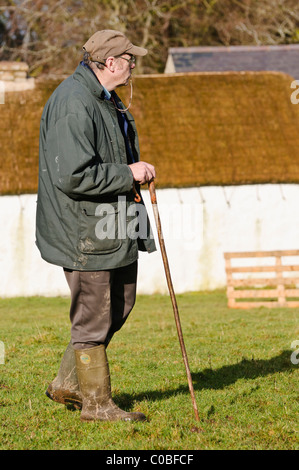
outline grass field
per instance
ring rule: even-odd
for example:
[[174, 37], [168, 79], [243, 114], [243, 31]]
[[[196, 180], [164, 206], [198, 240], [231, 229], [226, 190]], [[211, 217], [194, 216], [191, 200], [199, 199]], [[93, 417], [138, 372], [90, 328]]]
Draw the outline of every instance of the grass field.
[[0, 365], [0, 449], [5, 450], [86, 450], [227, 450], [298, 449], [298, 365], [291, 363], [292, 342], [299, 339], [298, 309], [272, 309], [232, 310], [227, 308], [224, 291], [183, 294], [177, 297], [185, 343], [201, 422], [195, 422], [193, 409], [169, 296], [139, 296], [134, 310], [125, 326], [113, 339], [108, 349], [113, 394], [116, 404], [128, 410], [141, 411], [147, 415], [148, 421], [143, 423], [107, 422], [81, 423], [79, 411], [73, 411], [51, 401], [43, 394], [48, 384], [55, 377], [64, 350], [68, 343], [70, 326], [68, 316], [69, 300], [64, 298], [20, 298], [0, 300], [0, 339], [5, 345], [5, 363]]

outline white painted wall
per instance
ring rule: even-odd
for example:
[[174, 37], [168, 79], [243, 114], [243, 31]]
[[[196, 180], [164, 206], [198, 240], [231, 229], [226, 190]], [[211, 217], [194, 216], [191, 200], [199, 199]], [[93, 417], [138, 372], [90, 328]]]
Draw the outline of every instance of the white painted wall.
[[[232, 251], [299, 249], [299, 185], [252, 185], [231, 187], [207, 187], [184, 189], [173, 189], [157, 190], [158, 205], [175, 293], [224, 287], [226, 283], [223, 252]], [[41, 295], [46, 296], [69, 295], [69, 291], [61, 268], [49, 264], [42, 260], [35, 244], [35, 221], [36, 195], [0, 196], [0, 214], [1, 228], [0, 251], [0, 297]], [[138, 294], [168, 293], [160, 251], [152, 254], [140, 253], [138, 288]], [[154, 219], [148, 191], [144, 190], [142, 194], [149, 212], [158, 246]]]

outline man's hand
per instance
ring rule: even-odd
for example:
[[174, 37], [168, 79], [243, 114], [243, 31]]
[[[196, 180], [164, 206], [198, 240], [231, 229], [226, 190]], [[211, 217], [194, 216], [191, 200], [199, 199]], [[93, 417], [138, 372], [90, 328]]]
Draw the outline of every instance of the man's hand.
[[148, 163], [144, 162], [141, 161], [130, 165], [129, 166], [133, 174], [133, 177], [135, 181], [142, 185], [148, 182], [152, 179], [156, 177], [155, 169], [154, 166]]

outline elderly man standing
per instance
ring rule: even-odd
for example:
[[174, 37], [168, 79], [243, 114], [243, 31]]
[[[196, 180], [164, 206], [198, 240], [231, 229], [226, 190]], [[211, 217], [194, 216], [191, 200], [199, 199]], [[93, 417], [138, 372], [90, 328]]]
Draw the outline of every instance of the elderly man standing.
[[[111, 30], [95, 32], [83, 47], [84, 57], [74, 73], [60, 84], [47, 102], [41, 119], [40, 134], [39, 182], [36, 221], [36, 242], [44, 261], [63, 267], [71, 294], [70, 318], [71, 322], [71, 340], [62, 359], [58, 374], [46, 391], [47, 396], [57, 402], [66, 404], [71, 403], [81, 409], [81, 420], [113, 420], [137, 421], [146, 419], [142, 413], [123, 411], [112, 401], [109, 370], [106, 349], [115, 332], [122, 327], [135, 304], [138, 250], [152, 252], [156, 250], [143, 202], [135, 203], [134, 199], [139, 192], [139, 186], [155, 178], [155, 169], [151, 164], [140, 161], [137, 132], [133, 117], [124, 106], [115, 92], [115, 88], [128, 85], [135, 63], [135, 56], [144, 56], [148, 51], [132, 44], [123, 33]], [[132, 222], [138, 221], [132, 231]]]

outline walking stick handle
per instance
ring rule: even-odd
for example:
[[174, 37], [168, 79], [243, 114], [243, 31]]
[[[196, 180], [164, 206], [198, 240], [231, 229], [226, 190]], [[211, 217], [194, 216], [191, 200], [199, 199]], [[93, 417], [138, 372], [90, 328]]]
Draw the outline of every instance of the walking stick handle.
[[148, 184], [150, 195], [152, 205], [153, 204], [157, 204], [156, 193], [155, 188], [154, 179], [151, 179]]
[[141, 201], [141, 197], [138, 193], [136, 189], [135, 184], [133, 184], [133, 185], [134, 201], [138, 203], [142, 202]]

